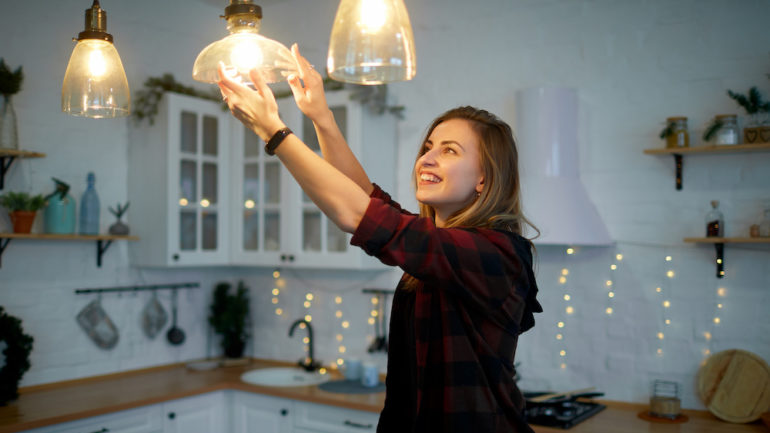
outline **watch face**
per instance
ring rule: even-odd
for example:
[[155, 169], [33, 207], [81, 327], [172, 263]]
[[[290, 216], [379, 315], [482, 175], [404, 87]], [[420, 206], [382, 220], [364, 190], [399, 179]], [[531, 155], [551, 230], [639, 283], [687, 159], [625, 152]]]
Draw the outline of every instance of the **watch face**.
[[279, 130], [269, 139], [265, 146], [265, 150], [268, 155], [274, 155], [275, 150], [285, 138], [287, 136], [293, 132], [287, 127]]

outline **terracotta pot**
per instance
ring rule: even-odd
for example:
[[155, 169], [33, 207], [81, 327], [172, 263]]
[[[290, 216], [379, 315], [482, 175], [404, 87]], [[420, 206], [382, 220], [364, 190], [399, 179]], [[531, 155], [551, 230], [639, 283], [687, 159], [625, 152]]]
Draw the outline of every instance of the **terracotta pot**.
[[15, 211], [10, 213], [10, 217], [13, 225], [13, 233], [30, 233], [33, 224], [35, 219], [36, 213], [35, 211]]

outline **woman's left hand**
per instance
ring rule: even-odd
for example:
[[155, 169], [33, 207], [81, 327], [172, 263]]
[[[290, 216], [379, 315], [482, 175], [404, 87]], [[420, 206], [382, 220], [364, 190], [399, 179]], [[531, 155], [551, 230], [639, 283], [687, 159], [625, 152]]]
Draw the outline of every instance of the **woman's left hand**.
[[224, 65], [221, 62], [218, 69], [220, 80], [218, 84], [224, 99], [234, 116], [247, 127], [252, 130], [266, 142], [274, 133], [285, 126], [278, 114], [278, 108], [273, 94], [257, 69], [249, 70], [249, 75], [257, 90], [253, 90], [227, 75]]

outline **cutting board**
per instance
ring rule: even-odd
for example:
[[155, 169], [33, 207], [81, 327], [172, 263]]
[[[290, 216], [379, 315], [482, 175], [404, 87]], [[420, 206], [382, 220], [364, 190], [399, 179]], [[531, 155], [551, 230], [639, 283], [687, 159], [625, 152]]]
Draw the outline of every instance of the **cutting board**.
[[770, 368], [764, 360], [753, 353], [737, 349], [733, 349], [716, 353], [705, 360], [698, 373], [697, 384], [699, 396], [710, 412], [722, 420], [735, 423], [747, 423], [759, 419], [762, 413], [770, 410]]

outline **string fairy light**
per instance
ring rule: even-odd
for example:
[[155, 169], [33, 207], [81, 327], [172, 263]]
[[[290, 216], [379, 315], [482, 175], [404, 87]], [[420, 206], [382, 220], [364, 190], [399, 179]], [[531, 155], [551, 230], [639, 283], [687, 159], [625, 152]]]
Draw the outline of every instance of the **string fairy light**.
[[[572, 297], [566, 285], [571, 271], [566, 266], [562, 268], [558, 277], [558, 283], [564, 287], [562, 298], [565, 304], [560, 314], [560, 318], [556, 324], [556, 331], [555, 338], [557, 342], [557, 348], [560, 362], [559, 363], [559, 368], [566, 371], [567, 365], [567, 357], [565, 333], [567, 321], [567, 317], [575, 314], [575, 307], [571, 305]], [[573, 256], [577, 251], [572, 246], [565, 249], [566, 256]]]
[[614, 304], [616, 296], [615, 281], [614, 275], [619, 266], [623, 259], [623, 254], [617, 253], [614, 257], [615, 262], [610, 265], [610, 277], [605, 281], [605, 285], [607, 292], [607, 303], [605, 309], [605, 314], [608, 316], [612, 316], [615, 311]]
[[274, 280], [274, 286], [272, 290], [272, 297], [271, 301], [275, 308], [274, 312], [277, 316], [281, 316], [283, 313], [283, 309], [279, 305], [280, 300], [279, 296], [281, 292], [281, 289], [285, 287], [285, 280], [281, 276], [280, 270], [274, 270], [272, 275]]
[[676, 276], [676, 272], [674, 268], [674, 260], [672, 255], [666, 254], [663, 261], [666, 268], [664, 282], [655, 287], [655, 291], [659, 296], [661, 308], [661, 323], [655, 335], [658, 345], [656, 351], [656, 355], [660, 357], [664, 355], [663, 347], [665, 343], [666, 334], [672, 322], [671, 315], [671, 311], [672, 303], [669, 294], [672, 282]]

